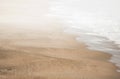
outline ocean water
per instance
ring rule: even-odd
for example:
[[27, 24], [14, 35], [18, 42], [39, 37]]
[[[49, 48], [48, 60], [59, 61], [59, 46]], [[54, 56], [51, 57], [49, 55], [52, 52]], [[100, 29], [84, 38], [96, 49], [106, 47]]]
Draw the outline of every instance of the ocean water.
[[[88, 47], [88, 49], [100, 51], [111, 54], [112, 56], [110, 60], [112, 63], [116, 64], [116, 66], [120, 67], [120, 15], [120, 9], [119, 11], [120, 4], [119, 6], [120, 2], [119, 0], [54, 0], [50, 2], [49, 14], [47, 15], [54, 17], [58, 19], [63, 23], [66, 25], [64, 32], [76, 35], [76, 40], [79, 42], [83, 41]], [[120, 70], [116, 70], [119, 72], [120, 72]]]

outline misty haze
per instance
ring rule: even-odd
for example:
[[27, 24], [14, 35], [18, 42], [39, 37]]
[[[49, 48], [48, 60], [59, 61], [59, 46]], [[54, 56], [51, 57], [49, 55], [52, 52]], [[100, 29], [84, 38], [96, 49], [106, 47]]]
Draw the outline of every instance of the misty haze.
[[120, 21], [120, 12], [119, 8], [120, 0], [0, 0], [0, 79], [120, 79]]

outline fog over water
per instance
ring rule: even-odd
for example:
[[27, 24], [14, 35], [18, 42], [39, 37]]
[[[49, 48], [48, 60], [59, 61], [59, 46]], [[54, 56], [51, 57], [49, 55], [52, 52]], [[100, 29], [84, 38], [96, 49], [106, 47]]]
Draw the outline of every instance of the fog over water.
[[[52, 5], [51, 10], [49, 15], [59, 18], [64, 23], [68, 26], [65, 30], [65, 32], [72, 34], [73, 34], [77, 35], [76, 39], [77, 41], [81, 41], [85, 42], [89, 49], [101, 51], [108, 53], [113, 55], [113, 56], [110, 61], [114, 63], [118, 66], [120, 67], [120, 31], [120, 9], [119, 11], [120, 6], [119, 5], [120, 1], [118, 0], [55, 0], [50, 4]], [[118, 71], [119, 73], [119, 70]]]
[[[21, 24], [42, 24], [42, 25], [49, 22], [51, 18], [57, 18], [62, 23], [66, 25], [64, 32], [77, 35], [76, 40], [81, 42], [81, 41], [85, 42], [86, 45], [88, 45], [88, 48], [93, 50], [97, 50], [112, 54], [113, 56], [110, 61], [114, 63], [118, 66], [120, 67], [120, 23], [120, 1], [118, 0], [46, 0], [42, 1], [38, 0], [0, 0], [0, 23], [4, 23]], [[34, 27], [30, 27], [31, 29], [36, 28]], [[22, 27], [25, 28], [29, 28], [28, 26], [26, 27]], [[37, 28], [39, 28], [39, 27], [35, 27]]]

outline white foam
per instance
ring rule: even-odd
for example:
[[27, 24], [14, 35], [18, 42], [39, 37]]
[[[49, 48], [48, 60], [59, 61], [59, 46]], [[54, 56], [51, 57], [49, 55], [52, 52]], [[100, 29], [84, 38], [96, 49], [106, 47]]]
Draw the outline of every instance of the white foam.
[[[117, 64], [115, 65], [120, 67], [120, 31], [120, 16], [119, 18], [120, 11], [118, 7], [120, 3], [120, 1], [116, 0], [109, 0], [109, 2], [108, 4], [108, 0], [54, 0], [51, 4], [50, 10], [50, 14], [49, 15], [60, 19], [60, 20], [68, 26], [65, 30], [65, 32], [77, 35], [76, 40], [79, 41], [83, 41], [87, 44], [89, 49], [101, 51], [108, 53], [113, 55], [113, 56], [110, 61], [111, 62]], [[116, 70], [119, 72], [120, 72], [120, 70]]]

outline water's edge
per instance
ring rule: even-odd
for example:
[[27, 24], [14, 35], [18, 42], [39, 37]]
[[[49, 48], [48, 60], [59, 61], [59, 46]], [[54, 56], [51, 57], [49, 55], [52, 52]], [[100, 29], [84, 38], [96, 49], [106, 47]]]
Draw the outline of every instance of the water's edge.
[[[120, 25], [119, 21], [120, 19], [116, 13], [116, 10], [118, 14], [118, 8], [115, 6], [118, 2], [117, 3], [115, 1], [108, 3], [109, 2], [105, 0], [103, 1], [99, 1], [93, 0], [89, 2], [88, 0], [87, 1], [85, 0], [53, 0], [50, 4], [50, 10], [48, 16], [54, 17], [60, 20], [66, 26], [64, 32], [71, 34], [77, 35], [76, 40], [79, 42], [83, 41], [88, 47], [88, 49], [92, 50], [101, 51], [112, 55], [111, 59], [108, 61], [114, 63], [116, 66], [120, 68], [120, 32]], [[113, 2], [115, 2], [116, 3], [114, 6]], [[117, 71], [118, 72], [120, 72], [119, 68]], [[115, 11], [112, 10], [113, 7]], [[94, 4], [92, 3], [97, 2]], [[99, 5], [96, 5], [97, 4]]]
[[[116, 45], [113, 41], [111, 41], [108, 39], [107, 38], [94, 35], [84, 34], [82, 34], [78, 33], [78, 35], [76, 30], [76, 33], [74, 30], [74, 32], [69, 29], [65, 29], [67, 30], [64, 30], [64, 32], [70, 34], [77, 35], [76, 39], [76, 40], [79, 44], [79, 42], [84, 42], [85, 44], [86, 46], [87, 44], [87, 49], [95, 51], [93, 50], [98, 51], [112, 55], [111, 56], [110, 60], [108, 60], [108, 62], [113, 63], [117, 68], [117, 72], [120, 72], [120, 60], [119, 62], [120, 56], [120, 51], [118, 45], [117, 47], [117, 43]], [[92, 40], [93, 39], [95, 40]]]

